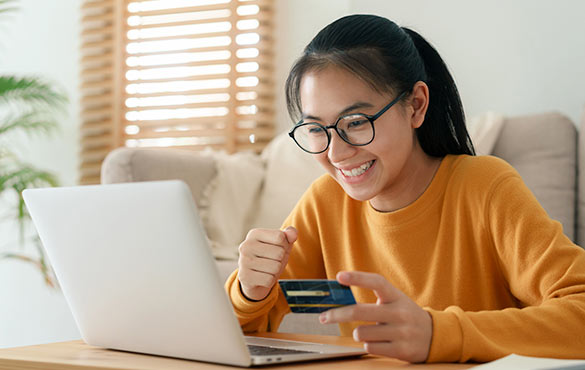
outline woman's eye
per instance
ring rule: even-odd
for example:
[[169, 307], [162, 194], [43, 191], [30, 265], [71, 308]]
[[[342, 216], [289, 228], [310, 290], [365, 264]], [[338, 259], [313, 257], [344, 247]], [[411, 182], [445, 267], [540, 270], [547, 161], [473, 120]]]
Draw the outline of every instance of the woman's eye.
[[358, 120], [354, 120], [350, 122], [349, 121], [348, 127], [349, 129], [353, 128], [357, 128], [363, 125], [368, 122], [368, 121], [364, 119], [360, 119]]
[[322, 134], [323, 132], [323, 130], [321, 128], [317, 127], [312, 127], [308, 130], [309, 134], [313, 135]]

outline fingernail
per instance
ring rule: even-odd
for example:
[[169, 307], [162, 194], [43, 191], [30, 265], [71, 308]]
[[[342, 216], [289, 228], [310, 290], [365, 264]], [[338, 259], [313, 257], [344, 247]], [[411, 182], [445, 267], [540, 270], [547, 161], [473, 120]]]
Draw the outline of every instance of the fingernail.
[[359, 342], [358, 335], [357, 336], [357, 331], [355, 328], [352, 333], [352, 334], [354, 341]]
[[350, 275], [346, 272], [342, 272], [344, 271], [337, 273], [337, 277], [338, 281], [340, 279], [347, 279], [349, 276]]
[[319, 321], [322, 323], [326, 323], [327, 321], [327, 315], [325, 313], [321, 313], [319, 317]]

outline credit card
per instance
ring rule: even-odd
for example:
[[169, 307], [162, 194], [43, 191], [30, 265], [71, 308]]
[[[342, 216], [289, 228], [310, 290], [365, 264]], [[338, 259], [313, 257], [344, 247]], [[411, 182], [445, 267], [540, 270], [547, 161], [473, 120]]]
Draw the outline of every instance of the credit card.
[[320, 313], [330, 309], [357, 303], [349, 287], [339, 284], [336, 280], [316, 279], [304, 279], [300, 280], [284, 279], [278, 281], [293, 314], [294, 313]]

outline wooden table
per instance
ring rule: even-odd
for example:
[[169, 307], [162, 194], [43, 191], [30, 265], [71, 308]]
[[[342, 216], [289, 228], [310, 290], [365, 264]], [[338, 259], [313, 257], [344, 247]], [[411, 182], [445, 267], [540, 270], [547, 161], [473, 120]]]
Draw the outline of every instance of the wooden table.
[[[72, 341], [4, 349], [0, 349], [0, 370], [8, 369], [13, 370], [51, 369], [58, 370], [82, 370], [94, 369], [142, 370], [209, 369], [237, 369], [236, 367], [132, 353], [105, 349], [88, 345], [81, 341]], [[361, 358], [275, 365], [261, 368], [272, 368], [280, 370], [293, 369], [314, 370], [333, 369], [337, 370], [350, 369], [402, 369], [406, 368], [425, 369], [464, 369], [474, 366], [470, 364], [410, 364], [392, 359], [368, 355]], [[264, 333], [260, 336], [303, 341], [312, 341], [339, 345], [360, 346], [348, 337], [336, 337], [278, 333]]]

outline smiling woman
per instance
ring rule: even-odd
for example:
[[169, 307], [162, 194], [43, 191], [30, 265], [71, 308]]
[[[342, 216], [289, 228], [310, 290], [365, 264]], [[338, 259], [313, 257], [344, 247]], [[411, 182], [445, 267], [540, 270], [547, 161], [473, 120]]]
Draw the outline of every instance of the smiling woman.
[[354, 337], [370, 353], [415, 362], [443, 362], [490, 361], [514, 352], [535, 356], [581, 358], [585, 342], [581, 327], [585, 319], [585, 252], [566, 237], [560, 224], [549, 217], [512, 166], [497, 158], [476, 156], [468, 133], [456, 84], [438, 52], [419, 33], [374, 15], [350, 15], [334, 21], [315, 36], [292, 67], [285, 89], [289, 111], [297, 121], [290, 134], [300, 148], [310, 153], [328, 173], [313, 182], [279, 229], [252, 229], [239, 247], [238, 269], [227, 279], [226, 288], [244, 332], [277, 330], [283, 316], [291, 311], [277, 283], [278, 279], [333, 279], [352, 288], [357, 304], [329, 310], [320, 315], [321, 324], [339, 323], [341, 334]]
[[118, 146], [139, 147], [174, 146], [196, 150], [209, 147], [232, 152], [249, 149], [259, 152], [273, 136], [272, 46], [271, 31], [272, 0], [190, 0], [108, 1], [86, 0], [83, 5], [82, 85], [83, 107], [81, 183], [98, 183], [101, 164], [107, 153]]
[[[373, 207], [381, 211], [392, 211], [409, 204], [421, 194], [427, 186], [439, 165], [439, 161], [427, 155], [413, 137], [413, 130], [421, 127], [428, 104], [428, 89], [425, 83], [416, 83], [408, 97], [414, 101], [412, 117], [408, 117], [404, 106], [398, 104], [394, 110], [385, 110], [384, 103], [388, 100], [395, 104], [403, 94], [379, 94], [359, 78], [343, 69], [334, 67], [329, 67], [319, 71], [307, 72], [300, 86], [300, 95], [303, 105], [304, 115], [330, 118], [339, 116], [339, 112], [345, 112], [349, 106], [356, 113], [340, 116], [340, 123], [346, 117], [362, 116], [355, 107], [364, 106], [360, 101], [369, 101], [373, 107], [365, 108], [367, 117], [377, 117], [376, 125], [369, 121], [369, 135], [361, 142], [352, 142], [347, 134], [331, 135], [329, 150], [318, 153], [315, 158], [345, 190], [354, 199], [365, 201], [369, 200]], [[378, 140], [375, 140], [374, 127], [376, 127]], [[409, 191], [398, 191], [402, 186]], [[403, 171], [406, 166], [411, 171]], [[342, 88], [351, 85], [351, 89]], [[321, 111], [324, 114], [313, 114]]]

